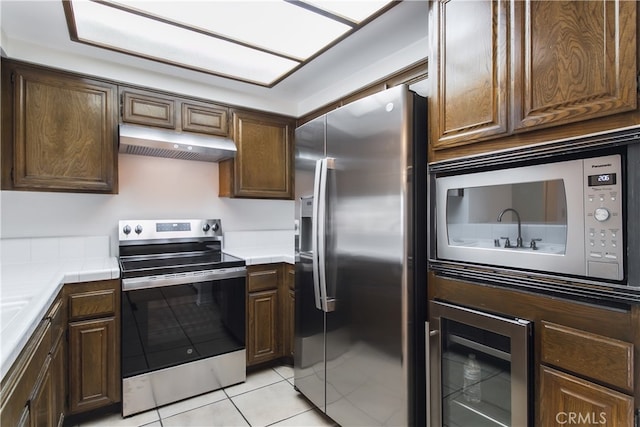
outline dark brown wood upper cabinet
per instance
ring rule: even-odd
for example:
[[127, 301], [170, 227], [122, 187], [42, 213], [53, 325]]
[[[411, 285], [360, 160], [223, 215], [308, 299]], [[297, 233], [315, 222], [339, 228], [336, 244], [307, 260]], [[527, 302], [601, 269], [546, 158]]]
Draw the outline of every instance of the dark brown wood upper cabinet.
[[[636, 116], [617, 121], [611, 116], [638, 110], [637, 76], [638, 72], [637, 36], [638, 32], [637, 2], [608, 0], [582, 1], [536, 1], [496, 0], [492, 1], [436, 0], [431, 3], [432, 14], [431, 35], [433, 40], [430, 58], [434, 78], [431, 86], [430, 119], [432, 150], [443, 150], [536, 130], [566, 125], [609, 116], [611, 120], [600, 123], [590, 123], [588, 131], [595, 132], [637, 123]], [[535, 139], [521, 138], [520, 143], [514, 139], [511, 145], [536, 143]], [[579, 130], [569, 127], [566, 136], [579, 135]], [[547, 132], [538, 139], [542, 141], [553, 138], [554, 134]], [[492, 144], [488, 149], [506, 148]], [[470, 153], [461, 149], [460, 155]]]
[[215, 135], [228, 136], [229, 132], [228, 121], [228, 108], [211, 104], [191, 102], [182, 102], [181, 106], [182, 114], [182, 130], [192, 132]]
[[435, 1], [433, 5], [439, 26], [433, 43], [437, 45], [437, 52], [430, 58], [436, 71], [434, 81], [435, 108], [430, 108], [432, 138], [434, 147], [448, 147], [506, 134], [508, 130], [507, 118], [508, 114], [507, 96], [508, 86], [507, 28], [508, 6], [506, 1], [474, 1], [452, 0], [447, 2]]
[[514, 44], [512, 57], [514, 74], [513, 126], [515, 130], [538, 128], [585, 120], [637, 109], [637, 93], [636, 86], [637, 64], [636, 36], [637, 32], [637, 1], [624, 1], [598, 0], [594, 1], [516, 1], [512, 3], [514, 20]]
[[241, 111], [233, 111], [233, 135], [238, 150], [235, 158], [220, 163], [220, 196], [233, 197], [287, 199], [293, 198], [293, 140], [292, 135], [293, 121], [284, 117]]
[[229, 136], [229, 113], [227, 107], [207, 102], [183, 98], [171, 94], [124, 87], [120, 87], [122, 107], [122, 122], [189, 132], [222, 136]]
[[169, 96], [164, 96], [157, 94], [152, 95], [146, 92], [136, 91], [127, 89], [121, 92], [122, 106], [122, 122], [139, 124], [172, 129], [176, 129], [176, 100]]
[[37, 67], [3, 61], [3, 75], [2, 108], [3, 112], [2, 149], [3, 159], [2, 188], [9, 190], [22, 190], [117, 193], [117, 87], [110, 83]]

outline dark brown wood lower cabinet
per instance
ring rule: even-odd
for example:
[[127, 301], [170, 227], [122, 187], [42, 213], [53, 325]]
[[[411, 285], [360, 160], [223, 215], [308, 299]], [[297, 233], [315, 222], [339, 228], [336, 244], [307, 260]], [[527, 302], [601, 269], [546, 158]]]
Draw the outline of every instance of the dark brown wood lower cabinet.
[[286, 357], [293, 357], [294, 345], [295, 310], [295, 292], [291, 289], [287, 289], [285, 298], [286, 300], [286, 307], [284, 315], [283, 340], [284, 349], [283, 354]]
[[31, 423], [32, 426], [50, 426], [52, 421], [53, 405], [53, 399], [51, 375], [51, 357], [47, 356], [39, 377], [30, 400], [29, 402]]
[[56, 426], [61, 427], [63, 423], [64, 419], [66, 400], [66, 388], [67, 376], [66, 363], [67, 365], [65, 346], [65, 337], [61, 334], [51, 353], [52, 360], [51, 365], [52, 389], [53, 396], [52, 417], [52, 426]]
[[633, 423], [633, 407], [634, 399], [630, 396], [542, 365], [540, 390], [541, 420], [541, 426], [580, 425], [625, 426], [631, 427]]
[[119, 375], [115, 371], [119, 365], [118, 361], [119, 355], [117, 351], [119, 347], [116, 342], [117, 337], [116, 328], [116, 319], [112, 317], [69, 323], [69, 413], [77, 413], [87, 411], [118, 402], [120, 395]]
[[280, 356], [279, 347], [277, 338], [278, 322], [278, 289], [254, 292], [248, 294], [248, 311], [247, 364], [250, 365], [272, 360]]

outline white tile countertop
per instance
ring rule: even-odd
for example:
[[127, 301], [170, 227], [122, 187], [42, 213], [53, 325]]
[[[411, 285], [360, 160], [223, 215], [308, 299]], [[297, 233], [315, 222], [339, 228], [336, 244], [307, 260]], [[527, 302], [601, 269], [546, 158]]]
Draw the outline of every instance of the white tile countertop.
[[36, 328], [64, 284], [71, 283], [119, 278], [120, 274], [117, 258], [110, 255], [109, 236], [92, 236], [88, 237], [69, 237], [6, 239], [0, 240], [0, 379], [5, 375]]
[[269, 230], [265, 231], [238, 231], [226, 232], [224, 235], [224, 253], [244, 259], [247, 265], [251, 265], [275, 263], [285, 263], [294, 264], [294, 230]]

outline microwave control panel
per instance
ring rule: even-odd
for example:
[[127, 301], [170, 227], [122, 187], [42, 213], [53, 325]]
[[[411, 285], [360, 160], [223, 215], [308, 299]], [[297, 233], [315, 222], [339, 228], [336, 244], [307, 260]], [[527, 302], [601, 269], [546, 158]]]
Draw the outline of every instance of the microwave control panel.
[[587, 262], [587, 275], [591, 277], [615, 280], [622, 280], [624, 276], [623, 263], [624, 248], [623, 231], [621, 156], [617, 154], [603, 157], [591, 158], [583, 160], [584, 182], [585, 245], [585, 258]]

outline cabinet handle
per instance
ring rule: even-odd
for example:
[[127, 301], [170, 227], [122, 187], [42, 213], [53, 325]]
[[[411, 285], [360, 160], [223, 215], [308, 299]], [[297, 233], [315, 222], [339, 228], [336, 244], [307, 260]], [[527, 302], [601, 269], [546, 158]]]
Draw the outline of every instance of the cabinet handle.
[[434, 337], [438, 335], [439, 331], [437, 330], [433, 330], [429, 331], [429, 337]]

